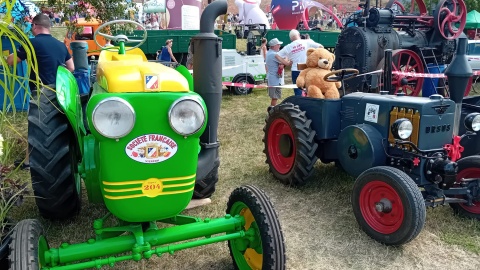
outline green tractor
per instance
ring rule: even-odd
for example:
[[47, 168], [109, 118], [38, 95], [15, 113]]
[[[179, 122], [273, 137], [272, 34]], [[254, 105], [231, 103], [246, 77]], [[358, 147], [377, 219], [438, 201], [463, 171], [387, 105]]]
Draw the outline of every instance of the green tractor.
[[[124, 35], [112, 36], [99, 32], [106, 27], [118, 23], [135, 23], [130, 21], [112, 21], [101, 26], [95, 33], [117, 42], [118, 47], [106, 47], [100, 55], [94, 84], [84, 114], [75, 77], [65, 68], [59, 67], [55, 92], [44, 89], [37, 91], [30, 104], [28, 135], [32, 182], [38, 208], [42, 216], [49, 219], [66, 219], [78, 214], [81, 206], [81, 179], [85, 182], [89, 202], [105, 204], [110, 213], [93, 222], [96, 237], [83, 243], [63, 244], [57, 248], [50, 248], [40, 222], [32, 219], [20, 221], [13, 232], [10, 248], [10, 269], [81, 269], [114, 265], [121, 261], [132, 260], [136, 261], [180, 250], [223, 241], [227, 241], [236, 269], [285, 269], [285, 251], [284, 240], [277, 214], [265, 193], [254, 186], [245, 186], [235, 189], [230, 195], [225, 216], [213, 219], [180, 215], [193, 198], [207, 198], [214, 192], [219, 166], [217, 131], [222, 91], [221, 78], [221, 40], [213, 32], [214, 19], [227, 11], [227, 1], [214, 1], [202, 13], [200, 33], [194, 38], [195, 61], [211, 68], [203, 72], [200, 65], [196, 65], [193, 79], [184, 66], [176, 70], [148, 61], [139, 47], [146, 39], [146, 30], [143, 40], [130, 40]], [[110, 218], [117, 218], [116, 224], [113, 228], [105, 225]], [[176, 225], [163, 228], [156, 226], [159, 222]], [[135, 47], [125, 47], [128, 42], [138, 42]]]

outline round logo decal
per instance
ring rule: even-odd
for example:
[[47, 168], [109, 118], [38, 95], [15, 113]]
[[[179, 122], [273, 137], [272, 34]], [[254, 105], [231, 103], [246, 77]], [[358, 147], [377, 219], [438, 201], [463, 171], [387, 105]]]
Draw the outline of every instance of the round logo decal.
[[175, 1], [173, 0], [168, 0], [167, 5], [167, 6], [169, 9], [173, 9], [175, 6]]
[[146, 134], [133, 139], [126, 145], [125, 150], [126, 154], [132, 159], [139, 162], [144, 163], [157, 163], [162, 162], [174, 156], [177, 150], [177, 146], [176, 142], [172, 139], [164, 135], [156, 134]]

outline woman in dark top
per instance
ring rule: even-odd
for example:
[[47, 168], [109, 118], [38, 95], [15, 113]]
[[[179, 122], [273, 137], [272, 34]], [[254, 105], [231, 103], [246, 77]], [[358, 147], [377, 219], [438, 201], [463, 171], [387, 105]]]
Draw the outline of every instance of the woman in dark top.
[[178, 63], [173, 54], [171, 49], [173, 40], [172, 39], [168, 39], [166, 42], [166, 44], [162, 49], [160, 53], [160, 61], [171, 62], [173, 62]]

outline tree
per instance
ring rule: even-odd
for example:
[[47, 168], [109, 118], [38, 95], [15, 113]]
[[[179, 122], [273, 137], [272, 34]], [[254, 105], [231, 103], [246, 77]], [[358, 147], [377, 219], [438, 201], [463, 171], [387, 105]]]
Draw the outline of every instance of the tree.
[[127, 14], [126, 10], [135, 5], [132, 1], [118, 0], [83, 0], [76, 2], [66, 2], [66, 0], [48, 0], [48, 6], [53, 7], [58, 10], [62, 10], [65, 14], [70, 16], [75, 17], [79, 15], [84, 15], [87, 19], [92, 18], [105, 22], [115, 19], [122, 19], [126, 18], [128, 14]]
[[480, 1], [476, 0], [464, 0], [466, 5], [467, 11], [468, 12], [472, 10], [475, 10], [480, 11]]

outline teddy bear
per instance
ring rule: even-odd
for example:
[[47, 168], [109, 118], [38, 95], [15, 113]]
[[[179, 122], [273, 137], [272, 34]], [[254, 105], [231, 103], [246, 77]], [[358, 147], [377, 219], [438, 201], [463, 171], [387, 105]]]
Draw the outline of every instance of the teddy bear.
[[[324, 48], [319, 48], [315, 49], [311, 48], [307, 50], [307, 62], [302, 65], [306, 68], [301, 71], [296, 81], [297, 88], [307, 88], [307, 97], [334, 99], [341, 97], [338, 90], [341, 86], [341, 82], [330, 82], [324, 81], [324, 76], [330, 72], [336, 56]], [[299, 64], [299, 69], [303, 66]]]

